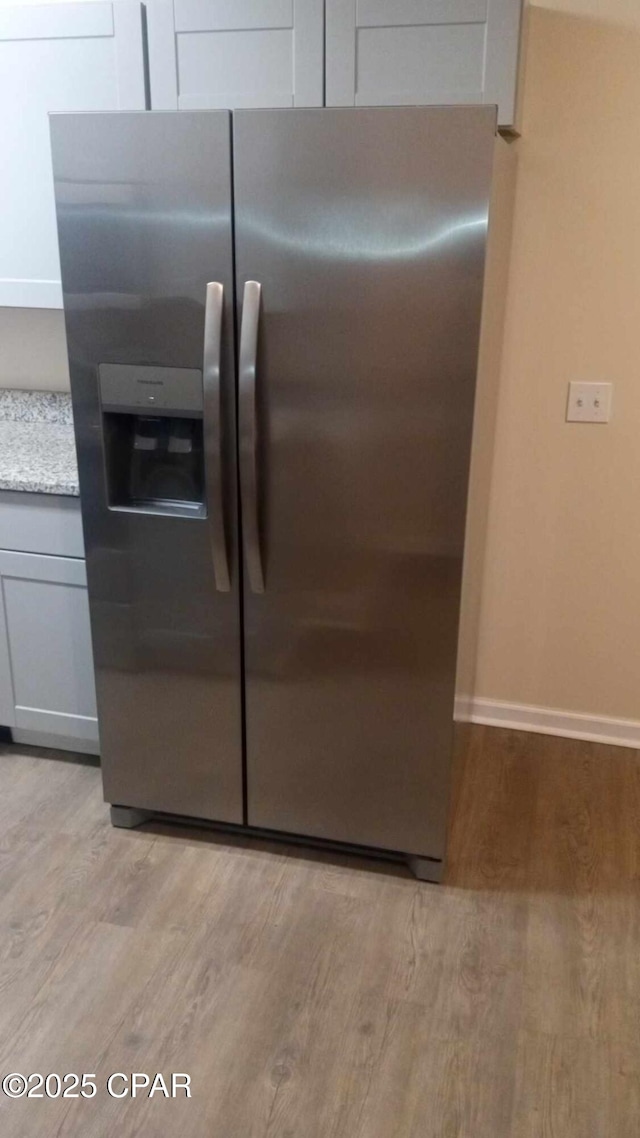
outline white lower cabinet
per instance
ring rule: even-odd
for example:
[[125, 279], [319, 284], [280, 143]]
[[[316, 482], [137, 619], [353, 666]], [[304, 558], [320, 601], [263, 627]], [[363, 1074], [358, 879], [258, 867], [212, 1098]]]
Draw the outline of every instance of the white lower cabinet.
[[[53, 555], [43, 552], [0, 548], [0, 723], [11, 728], [15, 741], [98, 753], [98, 728], [85, 564], [82, 557]], [[0, 540], [30, 546], [45, 544], [77, 550], [80, 519], [78, 504], [52, 498], [47, 504], [45, 496], [5, 495], [0, 496]], [[34, 499], [32, 517], [28, 500], [19, 504], [6, 499]], [[11, 513], [11, 536], [3, 523]], [[38, 516], [41, 523], [42, 541], [38, 536]]]

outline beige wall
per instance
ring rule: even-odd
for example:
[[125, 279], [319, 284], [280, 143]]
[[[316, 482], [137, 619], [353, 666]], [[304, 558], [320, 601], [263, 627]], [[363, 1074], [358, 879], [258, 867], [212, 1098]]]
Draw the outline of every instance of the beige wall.
[[475, 409], [466, 533], [456, 692], [457, 717], [465, 719], [469, 712], [469, 699], [476, 689], [478, 648], [483, 606], [483, 583], [485, 571], [488, 522], [491, 498], [497, 415], [500, 399], [501, 366], [511, 253], [517, 171], [517, 145], [498, 136], [495, 147], [489, 221], [490, 240], [488, 244], [483, 299], [482, 324]]
[[[487, 548], [482, 599], [476, 696], [640, 720], [640, 219], [640, 0], [555, 0], [550, 6], [530, 8], [515, 216]], [[611, 380], [614, 384], [613, 419], [608, 426], [565, 424], [564, 415], [568, 380]]]

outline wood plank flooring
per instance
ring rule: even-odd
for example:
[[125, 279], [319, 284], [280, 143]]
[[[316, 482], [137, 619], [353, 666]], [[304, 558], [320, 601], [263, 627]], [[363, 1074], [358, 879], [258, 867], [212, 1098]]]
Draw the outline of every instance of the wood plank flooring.
[[[0, 747], [0, 1073], [95, 1072], [99, 1089], [95, 1099], [9, 1100], [0, 1093], [1, 1138], [526, 1138], [636, 1138], [640, 1130], [640, 758], [634, 751], [492, 729], [461, 728], [458, 739], [449, 865], [444, 886], [420, 885], [398, 867], [157, 825], [130, 832], [110, 828], [96, 765], [37, 750]], [[188, 1072], [192, 1081], [192, 1099], [109, 1098], [106, 1077], [113, 1072]]]

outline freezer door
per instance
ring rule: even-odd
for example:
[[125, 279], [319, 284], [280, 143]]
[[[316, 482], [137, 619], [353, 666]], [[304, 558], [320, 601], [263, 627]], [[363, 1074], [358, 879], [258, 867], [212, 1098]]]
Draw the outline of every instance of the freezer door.
[[52, 116], [52, 138], [65, 311], [79, 467], [98, 700], [105, 798], [115, 804], [234, 822], [243, 821], [239, 589], [236, 488], [233, 287], [231, 220], [230, 119], [228, 113], [154, 113]]
[[444, 852], [462, 558], [490, 183], [495, 130], [495, 108], [251, 111], [234, 113], [234, 165], [237, 298], [243, 310], [239, 366], [240, 470], [246, 571], [244, 584], [248, 821], [257, 826], [441, 858]]

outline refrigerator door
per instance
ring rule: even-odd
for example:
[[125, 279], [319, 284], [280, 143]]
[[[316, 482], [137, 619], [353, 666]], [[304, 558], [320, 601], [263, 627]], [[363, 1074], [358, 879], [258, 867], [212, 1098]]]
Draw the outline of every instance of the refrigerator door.
[[237, 514], [230, 138], [229, 113], [146, 113], [52, 116], [52, 138], [64, 298], [80, 478], [98, 698], [105, 798], [114, 804], [235, 822], [243, 821], [243, 791]]
[[244, 575], [248, 821], [253, 825], [438, 858], [444, 854], [463, 542], [495, 123], [495, 108], [452, 108], [244, 111], [234, 113], [234, 181], [237, 295], [242, 311], [239, 370], [240, 460], [246, 571]]

